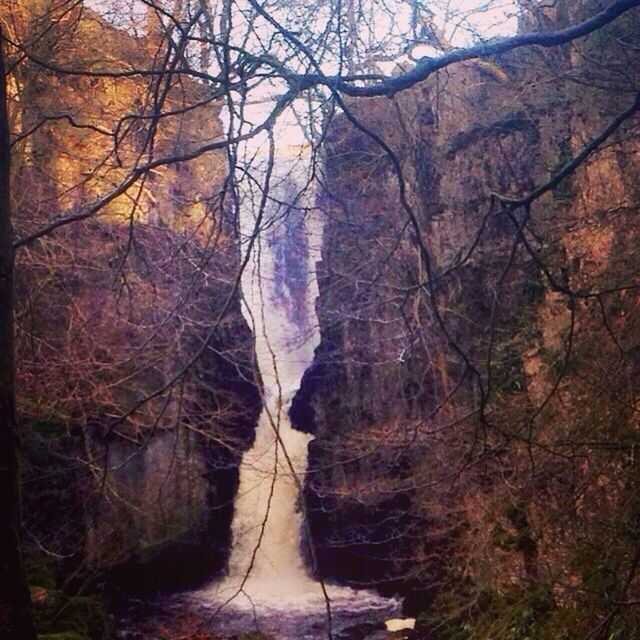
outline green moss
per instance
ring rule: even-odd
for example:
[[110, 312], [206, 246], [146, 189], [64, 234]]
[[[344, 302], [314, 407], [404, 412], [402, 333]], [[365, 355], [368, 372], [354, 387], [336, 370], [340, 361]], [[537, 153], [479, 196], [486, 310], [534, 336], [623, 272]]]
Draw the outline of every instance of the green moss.
[[[577, 191], [574, 178], [570, 175], [562, 181], [553, 191], [553, 195], [554, 201], [559, 203], [570, 204], [576, 196]], [[552, 176], [564, 168], [567, 163], [573, 158], [572, 143], [569, 132], [559, 142], [560, 152], [556, 164], [551, 171]]]
[[508, 348], [496, 350], [498, 352], [493, 360], [491, 369], [492, 375], [492, 384], [494, 392], [499, 396], [517, 392], [522, 392], [526, 387], [526, 381], [522, 359], [519, 352], [515, 349], [513, 345], [509, 345]]
[[453, 617], [450, 612], [457, 610], [452, 600], [444, 599], [436, 603], [433, 609], [418, 615], [416, 628], [428, 637], [430, 632], [436, 633], [439, 640], [524, 640], [578, 640], [578, 636], [572, 635], [578, 627], [579, 611], [558, 607], [554, 600], [551, 585], [541, 584], [527, 589], [515, 588], [506, 592], [484, 589], [476, 593], [470, 592], [466, 594], [474, 604], [467, 608], [458, 608], [456, 613]]
[[56, 564], [46, 557], [41, 553], [31, 552], [31, 549], [27, 549], [24, 555], [25, 567], [29, 585], [40, 587], [47, 590], [54, 590], [56, 587]]
[[491, 541], [494, 546], [504, 551], [509, 551], [513, 549], [516, 541], [514, 535], [508, 532], [502, 525], [498, 523], [494, 527], [491, 533]]
[[[542, 272], [537, 263], [532, 260], [528, 260], [523, 266], [523, 275], [521, 289], [521, 293], [525, 301], [531, 305], [539, 304], [543, 301], [546, 289], [544, 278]], [[535, 314], [532, 314], [531, 321], [527, 323], [536, 334], [540, 333], [537, 324]]]

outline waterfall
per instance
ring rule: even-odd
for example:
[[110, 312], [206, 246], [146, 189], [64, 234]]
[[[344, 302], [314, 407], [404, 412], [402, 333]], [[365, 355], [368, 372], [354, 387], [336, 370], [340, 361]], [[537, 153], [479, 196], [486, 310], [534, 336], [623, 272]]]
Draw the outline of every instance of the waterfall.
[[[318, 335], [309, 319], [315, 317], [313, 310], [317, 287], [313, 273], [315, 242], [308, 243], [309, 249], [300, 256], [304, 267], [296, 274], [286, 273], [286, 262], [276, 259], [286, 251], [292, 231], [307, 232], [310, 223], [290, 211], [284, 221], [259, 237], [252, 267], [244, 273], [243, 286], [248, 320], [255, 328], [257, 359], [264, 385], [264, 407], [258, 426], [254, 445], [244, 456], [240, 471], [240, 482], [233, 524], [233, 546], [230, 560], [228, 587], [239, 588], [251, 568], [243, 589], [253, 601], [299, 595], [318, 586], [307, 576], [300, 550], [301, 514], [298, 508], [299, 489], [295, 476], [302, 482], [306, 468], [308, 435], [292, 429], [288, 416], [289, 404], [298, 387], [304, 372], [311, 362]], [[297, 229], [287, 223], [293, 220], [299, 225]]]
[[[311, 364], [315, 348], [319, 340], [314, 308], [317, 291], [315, 264], [319, 258], [320, 228], [318, 221], [298, 208], [311, 200], [307, 195], [286, 211], [283, 205], [267, 207], [263, 228], [256, 241], [251, 259], [243, 275], [244, 314], [255, 333], [257, 361], [263, 381], [264, 403], [252, 448], [243, 457], [232, 529], [233, 541], [228, 576], [219, 587], [221, 596], [237, 600], [248, 599], [251, 603], [280, 602], [289, 599], [298, 601], [302, 594], [322, 596], [320, 585], [308, 577], [300, 547], [302, 519], [299, 491], [306, 470], [309, 435], [292, 429], [288, 415], [289, 406], [306, 368]], [[280, 158], [274, 173], [272, 195], [282, 202], [293, 202], [305, 180], [295, 177], [298, 172], [294, 161]], [[250, 234], [255, 223], [255, 207], [245, 206], [241, 209], [241, 227], [246, 237]]]
[[[259, 622], [263, 631], [280, 640], [327, 638], [326, 597], [330, 599], [334, 621], [343, 625], [365, 620], [372, 616], [395, 616], [400, 612], [398, 600], [383, 598], [372, 592], [331, 585], [323, 591], [321, 584], [309, 578], [300, 548], [303, 523], [300, 491], [307, 465], [307, 445], [312, 436], [293, 429], [288, 418], [290, 403], [300, 384], [304, 372], [311, 363], [319, 340], [315, 307], [318, 289], [314, 267], [320, 258], [322, 224], [312, 210], [313, 194], [297, 197], [308, 176], [302, 165], [309, 165], [296, 154], [278, 159], [271, 192], [274, 202], [268, 209], [242, 280], [245, 316], [255, 335], [257, 361], [263, 381], [264, 408], [260, 417], [253, 446], [243, 457], [232, 528], [232, 547], [227, 577], [193, 593], [194, 600], [200, 605], [213, 610], [218, 630], [237, 633], [252, 629]], [[244, 238], [251, 237], [257, 210], [250, 197], [241, 207], [241, 226]], [[294, 208], [279, 203], [294, 203]]]

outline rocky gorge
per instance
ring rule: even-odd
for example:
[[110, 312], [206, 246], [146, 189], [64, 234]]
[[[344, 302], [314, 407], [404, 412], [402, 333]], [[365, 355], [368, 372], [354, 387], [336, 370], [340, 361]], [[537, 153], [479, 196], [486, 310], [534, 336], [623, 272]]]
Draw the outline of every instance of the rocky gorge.
[[[41, 640], [219, 638], [477, 640], [609, 640], [640, 637], [634, 594], [638, 586], [638, 257], [640, 189], [638, 100], [640, 16], [633, 10], [581, 40], [553, 47], [521, 48], [450, 65], [394, 95], [342, 98], [339, 110], [325, 110], [320, 140], [289, 147], [274, 123], [265, 150], [215, 148], [233, 121], [207, 75], [205, 52], [195, 73], [166, 81], [159, 72], [170, 10], [149, 11], [145, 29], [132, 33], [95, 9], [51, 7], [35, 22], [36, 0], [15, 0], [0, 24], [14, 42], [34, 42], [35, 54], [10, 77], [10, 115], [15, 149], [12, 175], [16, 252], [16, 343], [25, 565]], [[604, 3], [560, 1], [550, 6], [522, 2], [518, 31], [561, 30], [588, 19]], [[85, 57], [91, 40], [104, 41], [86, 75], [56, 71]], [[143, 157], [152, 167], [139, 182], [119, 191], [131, 162]], [[236, 185], [230, 177], [253, 152], [261, 169]], [[99, 212], [59, 226], [51, 211], [83, 212], [100, 202]], [[213, 146], [204, 155], [181, 159], [197, 142]], [[237, 62], [239, 77], [257, 60]], [[154, 166], [155, 153], [175, 160]], [[30, 237], [54, 221], [52, 233]], [[391, 77], [406, 73], [399, 61]]]

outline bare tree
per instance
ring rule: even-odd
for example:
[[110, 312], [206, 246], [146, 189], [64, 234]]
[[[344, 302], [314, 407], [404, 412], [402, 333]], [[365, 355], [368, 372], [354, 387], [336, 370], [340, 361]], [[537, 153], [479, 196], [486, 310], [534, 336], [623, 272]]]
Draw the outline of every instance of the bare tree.
[[14, 275], [13, 240], [11, 212], [10, 177], [11, 173], [10, 134], [8, 114], [4, 46], [0, 45], [0, 350], [3, 354], [0, 360], [0, 448], [1, 452], [0, 475], [2, 514], [0, 526], [0, 544], [3, 548], [0, 578], [2, 585], [1, 602], [9, 611], [3, 611], [0, 629], [10, 637], [23, 637], [27, 640], [36, 638], [31, 620], [30, 598], [21, 557], [21, 521], [18, 458], [18, 437], [15, 410], [15, 375], [13, 351], [14, 320], [13, 281]]
[[[403, 390], [410, 419], [370, 434], [379, 450], [370, 454], [364, 442], [348, 442], [359, 454], [342, 451], [345, 469], [370, 455], [391, 461], [389, 496], [420, 492], [415, 477], [395, 478], [396, 469], [412, 467], [424, 487], [452, 480], [450, 475], [452, 442], [464, 444], [468, 453], [455, 472], [487, 462], [489, 475], [507, 440], [518, 442], [524, 460], [536, 443], [533, 425], [560, 391], [573, 357], [576, 304], [597, 302], [607, 323], [606, 296], [636, 284], [584, 289], [563, 280], [562, 270], [542, 255], [531, 209], [619, 135], [638, 112], [637, 87], [627, 95], [630, 102], [537, 184], [503, 180], [480, 220], [475, 235], [446, 260], [432, 243], [420, 204], [417, 146], [404, 156], [413, 121], [436, 116], [420, 110], [412, 93], [432, 81], [447, 108], [454, 102], [438, 84], [470, 61], [499, 84], [505, 76], [499, 57], [533, 50], [559, 52], [633, 14], [640, 1], [619, 0], [561, 26], [539, 10], [538, 30], [456, 47], [456, 24], [464, 24], [468, 17], [452, 15], [443, 27], [435, 11], [418, 1], [322, 2], [164, 2], [144, 0], [144, 12], [133, 11], [123, 28], [107, 31], [115, 46], [90, 51], [82, 38], [124, 7], [117, 1], [96, 15], [80, 1], [32, 5], [16, 1], [2, 17], [2, 38], [11, 61], [3, 76], [13, 82], [14, 127], [4, 113], [3, 150], [34, 160], [40, 141], [70, 141], [85, 154], [56, 185], [56, 158], [38, 158], [39, 177], [26, 170], [18, 178], [41, 186], [37, 207], [27, 206], [14, 240], [9, 225], [9, 162], [3, 162], [3, 271], [11, 281], [15, 248], [26, 271], [58, 277], [65, 258], [95, 268], [85, 254], [76, 248], [73, 227], [112, 216], [125, 224], [116, 235], [117, 254], [113, 270], [122, 296], [133, 300], [131, 316], [124, 321], [117, 306], [104, 312], [103, 326], [120, 326], [136, 333], [107, 352], [96, 336], [81, 329], [61, 348], [44, 333], [24, 332], [24, 343], [39, 362], [55, 352], [42, 394], [56, 395], [55, 410], [85, 421], [97, 406], [110, 416], [104, 432], [136, 436], [136, 445], [146, 446], [146, 430], [184, 421], [183, 404], [198, 414], [198, 398], [184, 390], [233, 305], [246, 262], [229, 256], [219, 244], [236, 224], [242, 190], [272, 197], [251, 145], [263, 146], [281, 117], [296, 117], [312, 145], [310, 179], [326, 193], [328, 212], [345, 211], [330, 196], [346, 187], [332, 177], [330, 163], [355, 152], [358, 189], [387, 189], [402, 213], [401, 221], [380, 224], [386, 255], [353, 267], [382, 310], [391, 296], [394, 311], [373, 313], [380, 326], [401, 321], [399, 361], [424, 370], [421, 389]], [[512, 269], [523, 254], [542, 272], [547, 289], [566, 298], [569, 317], [563, 360], [549, 395], [511, 431], [494, 421], [496, 395], [507, 405], [513, 398], [499, 395], [505, 372], [493, 366], [506, 331], [503, 300], [513, 293]], [[204, 162], [216, 163], [221, 177], [194, 201], [182, 193], [183, 211], [197, 210], [201, 217], [170, 250], [186, 257], [181, 272], [192, 285], [186, 295], [176, 289], [182, 280], [168, 264], [155, 273], [148, 287], [126, 280], [154, 251], [139, 224], [154, 208], [157, 194], [168, 195], [179, 173], [194, 187], [209, 178], [201, 171]], [[487, 266], [493, 249], [508, 257], [503, 274], [493, 281], [492, 301], [487, 312], [488, 349], [480, 349], [470, 337], [464, 317], [478, 312], [455, 297], [471, 259]], [[12, 481], [6, 520], [12, 522], [10, 549], [17, 553], [18, 504], [12, 375], [14, 370], [11, 287], [5, 287], [3, 367], [6, 371], [7, 468]], [[189, 350], [179, 338], [208, 278], [217, 276], [208, 267], [222, 256], [233, 268], [213, 321], [197, 321]], [[97, 109], [71, 101], [58, 111], [38, 97], [62, 85], [81, 91], [128, 92], [130, 97]], [[516, 508], [508, 524], [522, 539], [521, 549], [530, 579], [537, 577], [528, 516]], [[387, 136], [370, 105], [391, 98], [399, 114], [397, 136]], [[87, 362], [101, 374], [70, 390], [63, 384], [54, 371], [71, 370], [77, 378]], [[527, 137], [527, 117], [521, 114], [495, 128]], [[478, 127], [455, 139], [450, 158], [484, 134]], [[436, 400], [431, 429], [420, 438], [427, 394]], [[126, 46], [125, 27], [139, 33], [127, 61], [113, 49]], [[485, 230], [500, 220], [500, 243], [483, 245]], [[161, 216], [150, 222], [185, 232], [184, 223]], [[438, 472], [423, 467], [427, 450], [443, 460]], [[104, 473], [105, 459], [87, 461], [99, 485]], [[168, 370], [153, 349], [174, 355], [179, 366]], [[459, 536], [454, 519], [443, 513], [442, 530]], [[376, 288], [391, 260], [391, 288]], [[362, 150], [340, 149], [341, 127], [348, 145], [356, 139]], [[95, 300], [79, 296], [77, 319]], [[134, 399], [121, 390], [133, 380], [137, 385]], [[363, 283], [348, 276], [346, 288], [358, 291]], [[162, 278], [171, 281], [165, 292], [153, 297]], [[48, 289], [42, 296], [50, 305], [55, 293]], [[439, 443], [439, 432], [449, 433], [449, 443]], [[329, 147], [329, 165], [323, 168], [322, 157]], [[354, 243], [371, 230], [356, 231]], [[514, 166], [524, 160], [513, 151]], [[370, 183], [382, 174], [385, 184]], [[20, 321], [35, 317], [26, 310]], [[420, 46], [430, 51], [419, 58]]]

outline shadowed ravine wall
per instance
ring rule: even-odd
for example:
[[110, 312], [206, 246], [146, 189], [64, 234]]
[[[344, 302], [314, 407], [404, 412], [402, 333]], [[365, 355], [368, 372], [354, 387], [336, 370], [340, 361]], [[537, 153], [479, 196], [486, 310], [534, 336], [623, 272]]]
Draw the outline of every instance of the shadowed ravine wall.
[[[179, 589], [200, 583], [226, 568], [240, 457], [252, 441], [261, 405], [253, 336], [240, 310], [240, 290], [235, 286], [241, 257], [236, 219], [219, 195], [228, 168], [223, 154], [211, 153], [190, 163], [161, 167], [103, 209], [98, 219], [77, 222], [21, 249], [17, 256], [17, 304], [18, 406], [24, 452], [23, 474], [26, 553], [31, 585], [42, 595], [35, 605], [38, 621], [59, 608], [74, 611], [62, 594], [105, 584], [119, 592], [140, 594]], [[126, 176], [126, 165], [140, 152], [150, 128], [147, 119], [135, 120], [150, 87], [144, 78], [113, 79], [64, 76], [26, 62], [11, 89], [11, 122], [16, 136], [13, 184], [16, 236], [23, 237], [68, 211], [81, 210]], [[74, 11], [48, 13], [50, 38], [39, 40], [39, 54], [60, 65], [84, 59], [88, 42], [100, 41], [95, 64], [151, 66], [157, 46], [153, 33], [135, 37], [108, 25], [96, 14], [82, 6]], [[153, 146], [160, 155], [218, 136], [221, 128], [216, 102], [180, 111], [208, 95], [207, 86], [187, 79], [167, 92], [165, 108], [179, 113], [156, 124]], [[12, 5], [10, 32], [18, 41], [28, 40], [36, 4], [27, 0]], [[122, 114], [131, 114], [120, 134], [117, 162], [113, 156], [113, 138], [100, 132], [115, 128]], [[51, 117], [63, 113], [85, 126], [77, 129], [68, 119]], [[64, 614], [56, 623], [66, 631]], [[18, 137], [35, 129], [22, 143]]]
[[[575, 47], [521, 52], [478, 63], [463, 63], [397, 96], [353, 101], [347, 105], [366, 128], [382, 137], [397, 156], [407, 185], [407, 202], [416, 215], [435, 275], [433, 289], [426, 288], [426, 264], [409, 229], [392, 163], [378, 144], [339, 115], [330, 126], [326, 146], [327, 188], [317, 203], [327, 211], [317, 305], [322, 339], [291, 408], [293, 423], [313, 434], [305, 497], [310, 514], [312, 536], [323, 577], [402, 592], [408, 613], [420, 615], [423, 632], [433, 623], [445, 639], [472, 627], [477, 633], [499, 633], [496, 620], [524, 633], [586, 634], [598, 614], [607, 615], [607, 589], [621, 588], [633, 559], [635, 538], [626, 525], [637, 517], [637, 462], [617, 459], [620, 450], [631, 451], [637, 440], [635, 354], [640, 340], [635, 285], [638, 277], [638, 121], [633, 118], [587, 163], [532, 206], [526, 234], [533, 254], [517, 238], [522, 209], [511, 218], [490, 194], [523, 195], [545, 181], [634, 100], [635, 73], [619, 50], [619, 37], [637, 37], [638, 17], [634, 14]], [[593, 3], [562, 3], [544, 15], [545, 25], [567, 23], [593, 9]], [[610, 291], [594, 298], [567, 292]], [[593, 564], [600, 553], [608, 561]]]

